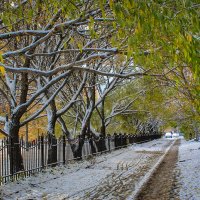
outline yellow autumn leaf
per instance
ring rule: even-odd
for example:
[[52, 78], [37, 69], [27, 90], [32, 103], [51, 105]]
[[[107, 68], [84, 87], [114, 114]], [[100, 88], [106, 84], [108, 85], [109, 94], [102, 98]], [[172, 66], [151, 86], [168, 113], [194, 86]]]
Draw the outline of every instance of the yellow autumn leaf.
[[136, 34], [141, 32], [142, 28], [140, 23], [138, 23], [136, 28], [135, 31]]
[[192, 35], [190, 34], [189, 33], [186, 37], [189, 42], [193, 41], [192, 40]]
[[0, 62], [3, 63], [3, 61], [2, 52], [0, 50]]
[[1, 73], [4, 77], [5, 73], [5, 68], [2, 66], [0, 66], [0, 75]]
[[16, 41], [19, 42], [20, 41], [20, 37], [16, 37]]

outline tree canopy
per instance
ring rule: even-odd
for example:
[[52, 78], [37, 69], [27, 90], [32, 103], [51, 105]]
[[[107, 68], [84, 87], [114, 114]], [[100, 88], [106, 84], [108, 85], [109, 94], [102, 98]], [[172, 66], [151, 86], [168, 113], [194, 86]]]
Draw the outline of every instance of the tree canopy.
[[[14, 1], [7, 0], [0, 3], [0, 99], [3, 104], [0, 111], [1, 133], [13, 137], [15, 142], [18, 142], [20, 133], [26, 127], [32, 123], [40, 124], [50, 137], [55, 137], [55, 131], [62, 131], [69, 139], [75, 135], [79, 134], [83, 136], [92, 134], [96, 137], [100, 134], [105, 135], [113, 130], [126, 131], [140, 133], [162, 130], [168, 126], [179, 127], [186, 131], [193, 130], [197, 137], [199, 132], [200, 112], [200, 102], [199, 33], [199, 21], [200, 5], [197, 0], [184, 0], [168, 1], [164, 0], [154, 1], [145, 0], [141, 1], [133, 0], [58, 0], [32, 0]], [[15, 153], [20, 155], [20, 149]]]

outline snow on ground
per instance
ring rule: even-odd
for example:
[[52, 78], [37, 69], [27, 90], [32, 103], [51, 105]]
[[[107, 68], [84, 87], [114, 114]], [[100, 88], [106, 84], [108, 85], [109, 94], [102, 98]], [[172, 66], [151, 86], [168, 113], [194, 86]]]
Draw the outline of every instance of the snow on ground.
[[75, 162], [62, 166], [48, 169], [31, 177], [13, 183], [9, 183], [1, 187], [0, 192], [0, 199], [4, 200], [19, 199], [17, 200], [38, 199], [58, 200], [61, 199], [94, 199], [93, 197], [100, 199], [116, 199], [115, 195], [125, 194], [128, 187], [130, 187], [128, 192], [132, 193], [136, 184], [143, 178], [148, 170], [155, 165], [159, 158], [163, 155], [164, 151], [172, 141], [165, 139], [156, 140], [141, 144], [135, 144], [127, 148], [120, 149], [108, 154], [104, 154], [81, 162]]
[[180, 175], [178, 179], [180, 186], [179, 193], [180, 191], [180, 199], [183, 200], [200, 200], [200, 142], [195, 141], [193, 140], [189, 141], [181, 140], [181, 145], [179, 149], [179, 161], [177, 165], [179, 170]]
[[169, 140], [173, 141], [175, 139], [170, 139], [172, 138], [168, 139], [163, 138], [159, 140], [158, 139], [156, 143], [154, 140], [146, 143], [137, 144], [133, 144], [130, 148], [131, 148], [136, 151], [164, 151], [164, 150], [168, 145], [169, 143], [165, 141], [171, 141]]

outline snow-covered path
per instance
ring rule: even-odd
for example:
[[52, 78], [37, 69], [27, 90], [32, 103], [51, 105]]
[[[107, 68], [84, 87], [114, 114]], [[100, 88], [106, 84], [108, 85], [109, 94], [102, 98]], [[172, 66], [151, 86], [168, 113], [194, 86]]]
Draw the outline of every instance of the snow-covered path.
[[193, 140], [189, 141], [181, 140], [181, 145], [179, 149], [179, 157], [177, 165], [178, 174], [177, 181], [178, 181], [180, 198], [182, 200], [200, 200], [200, 141], [198, 142]]
[[93, 199], [117, 199], [123, 199], [130, 195], [135, 189], [139, 183], [145, 176], [145, 175], [157, 162], [164, 153], [166, 149], [172, 142], [172, 141], [164, 139], [160, 139], [149, 142], [135, 145], [122, 149], [118, 150], [106, 155], [105, 154], [98, 157], [92, 158], [86, 161], [70, 163], [66, 166], [56, 167], [58, 168], [49, 169], [44, 172], [20, 181], [12, 183], [2, 186], [1, 191], [1, 198], [5, 200], [17, 199], [21, 200], [30, 199]]

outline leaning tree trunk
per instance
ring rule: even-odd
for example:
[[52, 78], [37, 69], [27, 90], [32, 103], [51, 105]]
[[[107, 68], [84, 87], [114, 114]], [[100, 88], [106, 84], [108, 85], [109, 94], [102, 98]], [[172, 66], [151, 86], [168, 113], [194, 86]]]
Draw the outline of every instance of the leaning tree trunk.
[[62, 129], [64, 136], [65, 134], [69, 142], [73, 155], [75, 159], [81, 159], [82, 157], [82, 148], [84, 144], [84, 142], [83, 142], [81, 137], [79, 135], [79, 139], [77, 147], [76, 144], [72, 143], [72, 140], [70, 136], [71, 135], [67, 128], [66, 124], [65, 123], [65, 122], [62, 117], [59, 117], [59, 120], [62, 126]]
[[76, 149], [76, 145], [73, 143], [72, 142], [73, 138], [72, 140], [71, 136], [70, 132], [69, 132], [64, 120], [63, 119], [60, 115], [58, 118], [58, 119], [61, 124], [62, 128], [63, 135], [66, 135], [68, 141], [70, 145], [73, 155], [73, 157], [76, 153], [75, 154]]
[[11, 137], [10, 138], [10, 147], [9, 151], [10, 159], [10, 173], [12, 174], [17, 172], [22, 171], [24, 170], [23, 159], [21, 153], [21, 147], [19, 141], [19, 130], [20, 128], [19, 123], [13, 122], [10, 123], [10, 128], [9, 132]]

